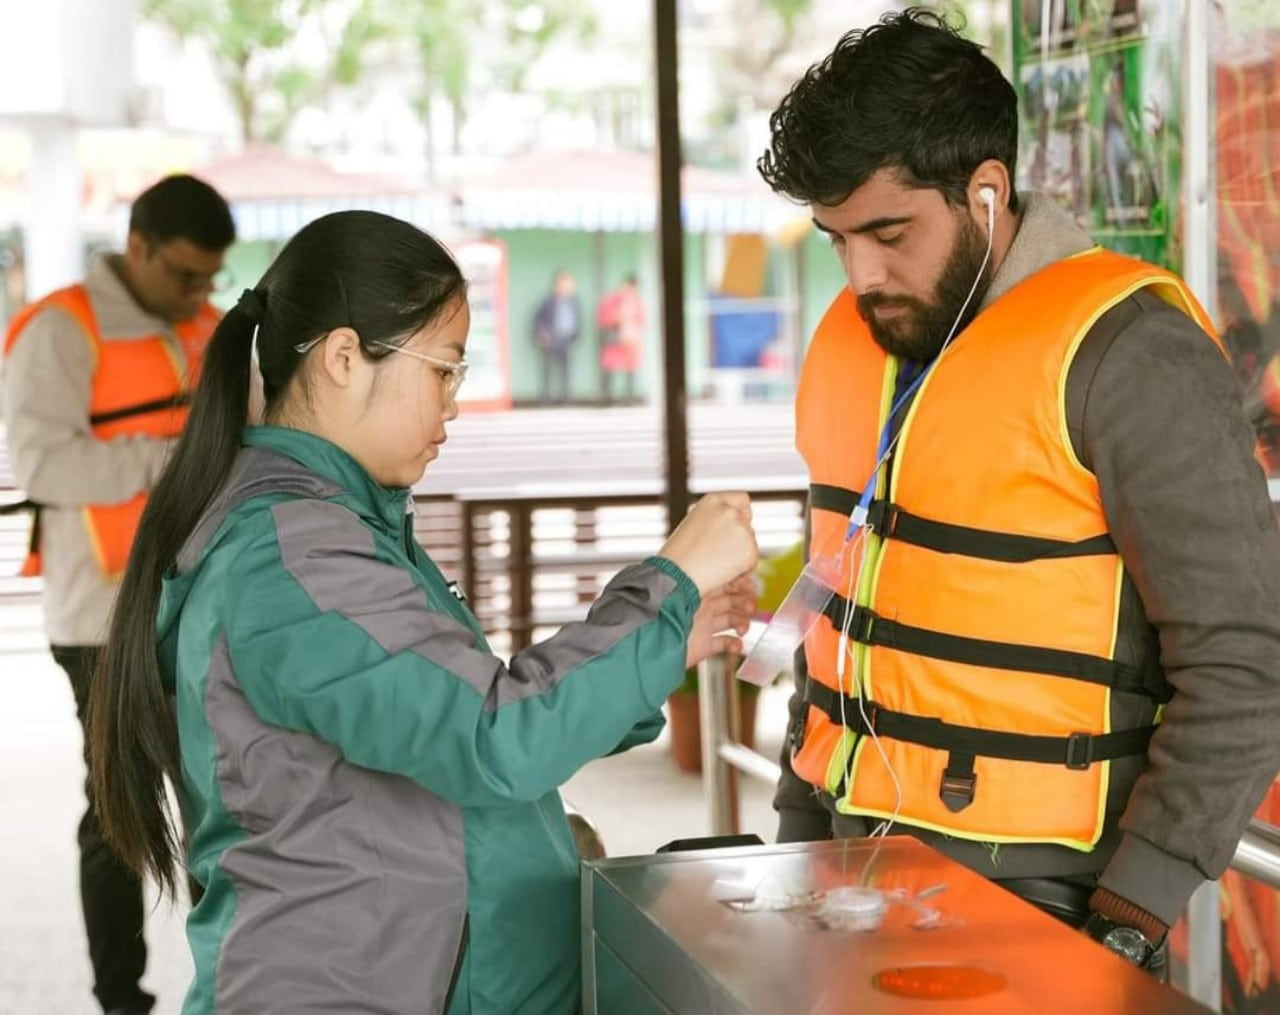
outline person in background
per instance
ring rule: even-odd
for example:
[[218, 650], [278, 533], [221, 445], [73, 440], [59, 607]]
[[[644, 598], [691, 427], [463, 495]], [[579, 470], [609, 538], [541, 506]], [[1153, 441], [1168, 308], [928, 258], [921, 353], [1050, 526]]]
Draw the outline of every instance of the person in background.
[[[410, 490], [443, 449], [464, 378], [470, 318], [463, 276], [443, 246], [412, 225], [371, 211], [325, 215], [303, 228], [225, 318], [212, 339], [189, 425], [149, 500], [121, 593], [132, 608], [116, 612], [93, 696], [92, 766], [103, 822], [125, 860], [172, 890], [180, 859], [204, 890], [186, 925], [196, 968], [184, 1015], [242, 1012], [575, 1012], [580, 996], [578, 858], [557, 788], [587, 761], [654, 739], [663, 724], [660, 707], [691, 664], [735, 645], [752, 609], [749, 584], [757, 553], [746, 494], [711, 495], [698, 503], [656, 554], [614, 576], [582, 621], [505, 661], [492, 654], [476, 619], [413, 537]], [[255, 347], [265, 401], [265, 425], [245, 427]], [[176, 786], [190, 838], [185, 847], [165, 797], [166, 778]]]
[[[83, 728], [91, 674], [97, 665], [108, 622], [146, 497], [185, 422], [187, 397], [219, 315], [208, 301], [236, 232], [227, 202], [211, 187], [190, 175], [166, 177], [140, 195], [132, 205], [125, 250], [95, 259], [83, 281], [50, 294], [21, 311], [12, 322], [3, 347], [3, 409], [14, 475], [34, 511], [32, 548], [23, 573], [44, 575], [44, 623], [56, 661], [68, 675]], [[146, 963], [141, 884], [103, 839], [91, 784], [86, 786], [88, 803], [79, 827], [80, 891], [97, 999], [106, 1011], [121, 1015], [150, 1011], [154, 999], [139, 987]]]
[[793, 87], [771, 118], [772, 143], [759, 168], [773, 189], [808, 204], [848, 278], [811, 340], [797, 394], [797, 444], [811, 472], [808, 555], [841, 568], [834, 597], [804, 642], [777, 798], [780, 841], [868, 835], [887, 821], [1069, 923], [1134, 964], [1159, 972], [1167, 933], [1195, 889], [1226, 870], [1244, 828], [1280, 765], [1280, 540], [1232, 369], [1201, 307], [1173, 273], [1101, 249], [1047, 198], [1016, 191], [1017, 94], [995, 64], [937, 15], [915, 7], [847, 35]]
[[569, 358], [572, 348], [579, 338], [582, 327], [582, 313], [573, 275], [565, 270], [559, 270], [554, 274], [551, 291], [538, 307], [533, 320], [532, 333], [534, 345], [542, 351], [543, 362], [541, 398], [543, 404], [562, 405], [571, 394]]
[[636, 275], [628, 275], [617, 288], [609, 292], [602, 298], [597, 311], [597, 322], [601, 339], [600, 363], [602, 378], [602, 396], [606, 405], [615, 402], [614, 377], [620, 378], [617, 398], [625, 402], [634, 401], [636, 394], [636, 377], [643, 356], [646, 318], [644, 302], [639, 292]]

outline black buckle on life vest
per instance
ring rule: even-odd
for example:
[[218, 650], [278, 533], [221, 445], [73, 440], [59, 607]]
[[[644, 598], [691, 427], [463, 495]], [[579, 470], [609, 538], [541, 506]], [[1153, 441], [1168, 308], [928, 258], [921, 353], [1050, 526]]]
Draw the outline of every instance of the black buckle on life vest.
[[949, 755], [947, 768], [943, 772], [940, 784], [939, 795], [945, 806], [953, 813], [957, 813], [968, 807], [975, 800], [977, 776], [974, 768], [976, 757], [972, 754], [952, 751]]
[[856, 606], [854, 610], [854, 614], [851, 620], [849, 637], [856, 643], [869, 645], [873, 626], [877, 618], [872, 610], [864, 606]]
[[879, 535], [884, 536], [891, 535], [894, 529], [899, 512], [899, 508], [888, 499], [880, 499], [872, 502], [868, 509], [866, 523], [869, 529]]
[[1065, 764], [1068, 769], [1077, 770], [1087, 770], [1093, 762], [1094, 737], [1086, 733], [1074, 733], [1067, 736], [1067, 740]]
[[791, 718], [787, 730], [787, 740], [790, 750], [794, 753], [799, 751], [803, 747], [808, 708], [801, 708]]
[[947, 808], [953, 813], [957, 813], [968, 807], [975, 799], [977, 777], [976, 773], [966, 776], [957, 776], [944, 773], [940, 785], [940, 797]]

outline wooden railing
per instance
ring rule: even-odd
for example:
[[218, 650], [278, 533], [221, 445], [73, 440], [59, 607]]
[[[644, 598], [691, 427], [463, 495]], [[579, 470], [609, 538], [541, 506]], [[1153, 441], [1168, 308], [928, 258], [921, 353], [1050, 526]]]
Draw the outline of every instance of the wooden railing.
[[[619, 569], [658, 550], [666, 534], [666, 521], [660, 484], [627, 479], [613, 484], [527, 484], [506, 488], [489, 487], [460, 491], [456, 495], [415, 496], [415, 534], [448, 578], [459, 581], [494, 648], [500, 655], [516, 652], [571, 621], [581, 619], [604, 585]], [[804, 492], [792, 479], [776, 483], [717, 480], [697, 490], [751, 487], [756, 529], [764, 553], [787, 548], [802, 536]], [[26, 549], [26, 516], [0, 516], [0, 607], [22, 607], [9, 613], [12, 623], [0, 622], [0, 643], [16, 627], [33, 627], [39, 615], [40, 579], [14, 578]], [[14, 491], [0, 491], [4, 499], [17, 499]], [[21, 637], [22, 649], [30, 648], [31, 637]]]
[[[454, 499], [461, 512], [460, 582], [470, 597], [472, 606], [498, 652], [517, 652], [566, 623], [582, 618], [609, 578], [622, 567], [654, 553], [661, 546], [667, 530], [661, 491], [657, 484], [627, 483], [612, 491], [598, 485], [576, 489], [558, 485], [479, 489], [459, 492]], [[783, 550], [802, 538], [804, 493], [792, 483], [770, 484], [755, 480], [751, 487], [755, 527], [763, 552]], [[716, 488], [747, 487], [748, 483], [717, 482]], [[424, 545], [437, 556], [431, 535], [423, 536]]]

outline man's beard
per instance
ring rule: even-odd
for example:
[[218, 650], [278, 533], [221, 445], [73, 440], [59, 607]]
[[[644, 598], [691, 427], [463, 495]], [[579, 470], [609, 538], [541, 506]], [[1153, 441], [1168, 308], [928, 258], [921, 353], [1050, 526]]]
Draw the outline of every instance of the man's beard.
[[[981, 267], [986, 251], [986, 240], [972, 219], [964, 214], [953, 249], [938, 280], [931, 303], [911, 297], [869, 293], [858, 298], [857, 305], [860, 314], [868, 324], [875, 341], [890, 354], [902, 358], [925, 362], [932, 361], [941, 351], [954, 325], [957, 335], [975, 317], [990, 284], [990, 271]], [[873, 312], [878, 308], [902, 308], [905, 312], [879, 322]], [[981, 269], [984, 273], [966, 307], [965, 302]]]

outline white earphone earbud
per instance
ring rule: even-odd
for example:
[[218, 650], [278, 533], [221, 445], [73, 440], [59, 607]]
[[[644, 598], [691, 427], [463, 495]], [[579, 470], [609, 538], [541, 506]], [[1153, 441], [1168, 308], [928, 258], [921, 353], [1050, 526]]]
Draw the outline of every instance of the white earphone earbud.
[[983, 186], [979, 188], [979, 194], [980, 200], [987, 206], [987, 215], [988, 235], [992, 233], [994, 228], [995, 208], [995, 189], [990, 186]]

